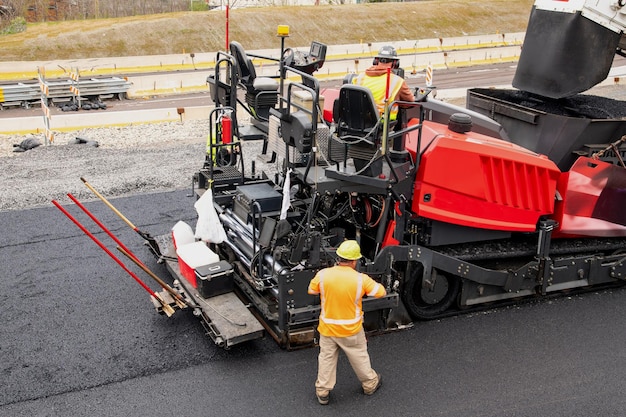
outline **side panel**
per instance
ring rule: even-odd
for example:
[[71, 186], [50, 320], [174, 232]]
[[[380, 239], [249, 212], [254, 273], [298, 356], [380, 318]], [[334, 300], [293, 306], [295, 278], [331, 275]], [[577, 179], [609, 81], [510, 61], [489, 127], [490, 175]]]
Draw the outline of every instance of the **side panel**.
[[626, 183], [626, 169], [615, 165], [586, 157], [580, 157], [569, 172], [564, 175], [559, 186], [563, 201], [558, 204], [556, 219], [560, 225], [556, 235], [594, 236], [601, 237], [626, 236]]
[[[541, 216], [551, 214], [554, 208], [554, 201], [557, 181], [561, 173], [555, 165], [547, 159], [510, 143], [485, 136], [472, 134], [464, 135], [447, 131], [445, 135], [438, 135], [421, 154], [411, 209], [421, 217], [464, 226], [495, 230], [531, 232], [535, 231], [537, 222]], [[428, 143], [428, 139], [424, 138], [423, 143]]]

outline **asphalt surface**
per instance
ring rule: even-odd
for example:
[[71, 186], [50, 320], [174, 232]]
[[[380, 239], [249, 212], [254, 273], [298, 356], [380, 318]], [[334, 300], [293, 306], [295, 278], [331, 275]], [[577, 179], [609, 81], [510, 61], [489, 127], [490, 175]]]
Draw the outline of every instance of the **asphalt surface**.
[[[374, 367], [384, 376], [383, 387], [372, 397], [364, 396], [344, 357], [340, 363], [337, 385], [325, 409], [316, 402], [313, 386], [316, 370], [316, 348], [290, 352], [282, 350], [268, 337], [226, 351], [214, 346], [193, 314], [180, 311], [170, 318], [156, 314], [145, 291], [57, 209], [52, 207], [0, 212], [2, 297], [0, 345], [0, 416], [288, 416], [501, 416], [623, 416], [626, 405], [626, 355], [622, 349], [626, 341], [626, 288], [607, 290], [496, 309], [430, 322], [417, 322], [414, 328], [370, 338], [369, 345]], [[187, 190], [111, 200], [140, 230], [156, 235], [167, 232], [180, 218], [192, 224], [196, 214]], [[157, 274], [167, 280], [165, 269], [156, 264], [141, 238], [99, 201], [85, 205]], [[94, 232], [98, 230], [74, 205], [66, 207]], [[97, 236], [112, 249], [111, 242], [101, 231]], [[134, 271], [153, 288], [157, 287], [140, 271]]]

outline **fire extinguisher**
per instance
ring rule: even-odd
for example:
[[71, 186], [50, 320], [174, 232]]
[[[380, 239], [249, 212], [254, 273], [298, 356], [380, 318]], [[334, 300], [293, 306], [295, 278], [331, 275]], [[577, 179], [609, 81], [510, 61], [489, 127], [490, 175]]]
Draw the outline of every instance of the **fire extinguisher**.
[[221, 131], [222, 135], [221, 139], [223, 144], [230, 144], [232, 141], [232, 120], [230, 116], [230, 112], [225, 112], [221, 118]]
[[231, 111], [225, 109], [219, 117], [217, 128], [217, 142], [221, 145], [231, 145], [229, 146], [218, 146], [219, 150], [216, 155], [214, 155], [217, 166], [226, 166], [235, 165], [237, 158], [237, 148], [233, 143], [233, 129], [232, 124]]

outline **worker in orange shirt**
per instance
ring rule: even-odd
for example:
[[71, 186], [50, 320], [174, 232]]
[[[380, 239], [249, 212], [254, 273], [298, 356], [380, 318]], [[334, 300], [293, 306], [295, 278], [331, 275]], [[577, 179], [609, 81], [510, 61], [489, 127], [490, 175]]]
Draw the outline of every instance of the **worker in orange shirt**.
[[[385, 97], [387, 84], [387, 71], [391, 69], [388, 100], [389, 104], [396, 100], [410, 102], [415, 102], [415, 96], [406, 82], [401, 76], [394, 74], [393, 70], [399, 69], [399, 60], [396, 50], [391, 46], [382, 46], [377, 55], [374, 59], [373, 65], [366, 69], [365, 72], [352, 79], [352, 83], [358, 85], [368, 88], [372, 93], [374, 100], [381, 115], [384, 113]], [[393, 120], [397, 119], [398, 106], [394, 106], [390, 110], [390, 119]]]
[[363, 325], [362, 299], [365, 295], [379, 298], [386, 295], [385, 288], [367, 275], [356, 271], [357, 260], [362, 257], [359, 244], [353, 240], [346, 240], [335, 251], [339, 259], [337, 265], [319, 271], [309, 284], [308, 293], [314, 295], [320, 295], [321, 307], [318, 329], [320, 336], [319, 342], [318, 375], [315, 383], [316, 395], [320, 404], [324, 405], [328, 404], [330, 391], [335, 387], [337, 363], [340, 350], [345, 353], [356, 375], [362, 384], [363, 392], [367, 395], [373, 395], [382, 384], [381, 376], [372, 369]]

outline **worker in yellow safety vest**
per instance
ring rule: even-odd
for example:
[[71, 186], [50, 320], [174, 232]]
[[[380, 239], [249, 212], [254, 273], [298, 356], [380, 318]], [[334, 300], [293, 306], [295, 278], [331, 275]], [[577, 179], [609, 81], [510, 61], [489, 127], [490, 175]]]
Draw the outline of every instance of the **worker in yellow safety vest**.
[[318, 329], [320, 336], [319, 342], [318, 373], [315, 385], [317, 399], [322, 406], [328, 404], [330, 392], [335, 387], [337, 363], [340, 350], [345, 353], [354, 371], [361, 383], [365, 395], [373, 395], [382, 384], [381, 376], [372, 369], [363, 325], [362, 299], [365, 295], [379, 298], [386, 295], [386, 289], [367, 275], [356, 270], [357, 261], [362, 257], [359, 244], [354, 240], [346, 240], [338, 248], [335, 254], [339, 257], [337, 265], [320, 270], [311, 281], [308, 288], [308, 294], [320, 295], [321, 307]]
[[[415, 96], [403, 78], [393, 73], [394, 70], [399, 68], [399, 60], [396, 50], [391, 46], [383, 46], [379, 51], [377, 56], [374, 58], [373, 65], [367, 68], [365, 72], [352, 79], [353, 84], [364, 86], [371, 91], [381, 116], [384, 112], [385, 98], [387, 83], [387, 76], [388, 68], [392, 70], [390, 76], [388, 101], [390, 105], [395, 100], [410, 102], [415, 101]], [[390, 110], [390, 120], [396, 120], [399, 106], [393, 106]]]

